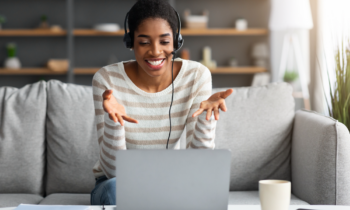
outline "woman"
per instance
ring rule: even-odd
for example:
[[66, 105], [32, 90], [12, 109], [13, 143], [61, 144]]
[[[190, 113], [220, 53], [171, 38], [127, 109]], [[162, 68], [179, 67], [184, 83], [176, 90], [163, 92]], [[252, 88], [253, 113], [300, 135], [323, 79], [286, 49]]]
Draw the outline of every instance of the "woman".
[[[129, 12], [128, 24], [132, 41], [132, 49], [135, 55], [135, 60], [124, 61], [103, 67], [95, 74], [92, 81], [98, 139], [100, 150], [100, 157], [93, 169], [97, 184], [91, 193], [91, 205], [116, 205], [115, 151], [129, 149], [165, 149], [167, 145], [169, 132], [169, 108], [172, 96], [172, 62], [174, 46], [174, 38], [177, 32], [177, 18], [176, 13], [166, 0], [138, 0]], [[224, 99], [232, 93], [232, 89], [211, 95], [212, 84], [210, 70], [198, 62], [176, 58], [173, 67], [174, 96], [171, 111], [171, 133], [169, 144], [169, 149], [180, 149], [179, 139], [186, 125], [186, 148], [204, 148], [213, 149], [215, 145], [214, 141], [216, 122], [219, 118], [219, 109], [226, 111]]]

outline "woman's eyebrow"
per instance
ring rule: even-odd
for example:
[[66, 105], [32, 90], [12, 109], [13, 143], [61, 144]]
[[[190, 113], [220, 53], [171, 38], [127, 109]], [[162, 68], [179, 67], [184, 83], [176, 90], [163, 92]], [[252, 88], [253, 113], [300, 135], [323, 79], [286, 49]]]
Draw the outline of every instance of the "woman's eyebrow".
[[[141, 34], [136, 37], [144, 37], [149, 38], [150, 36], [142, 34]], [[160, 35], [160, 37], [170, 36], [170, 34], [169, 33], [165, 33], [165, 34]]]

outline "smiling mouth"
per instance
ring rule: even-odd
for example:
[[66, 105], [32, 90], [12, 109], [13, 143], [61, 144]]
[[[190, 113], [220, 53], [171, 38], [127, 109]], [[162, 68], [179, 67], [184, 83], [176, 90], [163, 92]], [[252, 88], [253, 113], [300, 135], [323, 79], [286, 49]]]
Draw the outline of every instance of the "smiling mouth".
[[158, 70], [161, 69], [164, 64], [165, 58], [164, 59], [157, 61], [155, 61], [145, 60], [146, 63], [150, 68], [154, 70]]
[[157, 66], [163, 63], [165, 59], [161, 59], [163, 60], [153, 61], [147, 60], [145, 61], [152, 65], [155, 66]]

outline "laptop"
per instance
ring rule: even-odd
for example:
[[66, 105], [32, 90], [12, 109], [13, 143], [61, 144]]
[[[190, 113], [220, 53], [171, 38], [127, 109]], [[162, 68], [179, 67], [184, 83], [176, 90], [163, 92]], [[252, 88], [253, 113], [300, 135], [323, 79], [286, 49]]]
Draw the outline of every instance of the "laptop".
[[231, 154], [230, 150], [213, 150], [198, 149], [194, 150], [127, 150], [117, 151], [116, 160], [116, 198], [117, 210], [227, 210], [228, 206], [228, 202], [230, 179], [230, 170]]

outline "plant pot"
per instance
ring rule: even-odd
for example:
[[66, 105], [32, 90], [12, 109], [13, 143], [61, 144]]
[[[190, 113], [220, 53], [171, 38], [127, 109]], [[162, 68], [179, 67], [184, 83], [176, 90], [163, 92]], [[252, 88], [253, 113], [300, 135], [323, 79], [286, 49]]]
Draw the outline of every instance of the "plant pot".
[[21, 64], [19, 59], [16, 57], [10, 57], [6, 58], [4, 65], [5, 68], [12, 69], [19, 69], [21, 68]]

